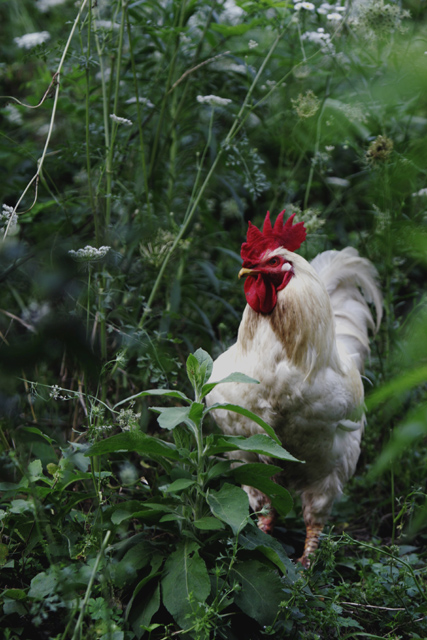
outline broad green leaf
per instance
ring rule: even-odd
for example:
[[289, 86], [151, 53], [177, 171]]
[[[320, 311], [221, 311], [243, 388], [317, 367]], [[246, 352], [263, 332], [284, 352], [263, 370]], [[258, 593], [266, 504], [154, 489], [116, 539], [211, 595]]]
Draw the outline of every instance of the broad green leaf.
[[138, 452], [141, 456], [152, 457], [162, 456], [171, 459], [178, 460], [180, 456], [174, 445], [153, 437], [147, 435], [140, 431], [130, 431], [118, 434], [94, 444], [85, 452], [85, 456], [92, 456], [115, 452], [126, 451], [133, 451]]
[[211, 587], [209, 576], [205, 563], [198, 553], [199, 546], [191, 541], [185, 540], [179, 544], [178, 548], [166, 560], [162, 582], [163, 603], [183, 630], [191, 625], [188, 617], [197, 606], [197, 603], [204, 603], [209, 595]]
[[214, 388], [219, 384], [231, 382], [259, 384], [259, 381], [239, 372], [235, 372], [217, 382], [213, 382], [204, 384], [202, 390], [202, 397], [204, 397]]
[[250, 419], [256, 423], [264, 429], [269, 436], [279, 444], [281, 444], [276, 434], [271, 426], [267, 424], [264, 420], [252, 412], [238, 405], [227, 403], [216, 403], [207, 408], [206, 411], [207, 412], [218, 409], [222, 409], [235, 412], [246, 417]]
[[200, 348], [193, 353], [199, 364], [199, 384], [200, 388], [208, 381], [212, 373], [213, 365], [213, 361], [211, 357], [207, 352]]
[[248, 451], [262, 455], [268, 456], [274, 458], [295, 462], [301, 462], [280, 446], [268, 436], [263, 434], [257, 434], [247, 438], [243, 436], [218, 436], [209, 447], [206, 455], [214, 455], [225, 452], [239, 450]]
[[126, 552], [124, 556], [118, 563], [111, 565], [110, 569], [112, 576], [113, 582], [121, 587], [127, 582], [134, 579], [136, 572], [149, 564], [153, 555], [154, 549], [151, 543], [147, 541], [141, 541]]
[[2, 543], [0, 543], [0, 567], [2, 567], [6, 562], [8, 557], [9, 551], [8, 546]]
[[248, 561], [235, 564], [231, 572], [231, 576], [232, 580], [237, 581], [241, 586], [241, 590], [235, 594], [235, 602], [240, 608], [245, 613], [256, 620], [262, 626], [269, 625], [273, 623], [277, 615], [280, 603], [283, 598], [283, 585], [280, 578], [275, 571], [256, 560], [248, 560]]
[[38, 481], [36, 480], [41, 479], [45, 480], [44, 476], [43, 475], [43, 470], [41, 461], [37, 459], [38, 460], [33, 460], [28, 466], [28, 473], [29, 479], [33, 482]]
[[295, 567], [278, 540], [262, 531], [257, 527], [247, 527], [239, 535], [239, 543], [242, 547], [251, 551], [257, 548], [266, 557], [279, 568], [282, 573], [287, 575], [293, 583], [296, 579]]
[[28, 596], [37, 600], [43, 600], [49, 595], [53, 593], [56, 587], [57, 581], [56, 576], [52, 573], [41, 572], [34, 577], [31, 581], [29, 592], [28, 591]]
[[204, 517], [197, 520], [193, 523], [195, 527], [201, 530], [220, 530], [226, 528], [222, 521], [217, 518], [213, 517]]
[[159, 426], [165, 429], [170, 430], [174, 428], [183, 422], [189, 420], [190, 407], [174, 407], [170, 408], [156, 407], [150, 407], [151, 410], [160, 414], [157, 419]]
[[154, 389], [150, 390], [144, 391], [129, 397], [117, 403], [113, 408], [114, 410], [123, 404], [128, 403], [138, 398], [143, 397], [156, 395], [177, 398], [186, 402], [191, 403], [191, 400], [181, 392], [173, 390], [167, 389]]
[[283, 470], [279, 467], [262, 463], [247, 463], [234, 468], [231, 472], [238, 483], [251, 486], [261, 491], [271, 499], [272, 505], [280, 515], [287, 515], [292, 508], [293, 502], [291, 495], [285, 488], [270, 479], [272, 475], [280, 473]]
[[138, 640], [143, 636], [153, 616], [158, 610], [160, 606], [160, 584], [157, 584], [156, 586], [149, 596], [142, 598], [139, 603], [137, 617], [130, 616], [132, 628]]
[[195, 480], [191, 479], [181, 478], [176, 480], [170, 484], [165, 488], [159, 488], [163, 491], [169, 493], [175, 493], [183, 490], [195, 484]]
[[206, 498], [212, 513], [215, 516], [230, 526], [235, 536], [244, 527], [247, 522], [249, 515], [249, 500], [246, 492], [236, 486], [225, 483], [219, 491], [209, 491]]

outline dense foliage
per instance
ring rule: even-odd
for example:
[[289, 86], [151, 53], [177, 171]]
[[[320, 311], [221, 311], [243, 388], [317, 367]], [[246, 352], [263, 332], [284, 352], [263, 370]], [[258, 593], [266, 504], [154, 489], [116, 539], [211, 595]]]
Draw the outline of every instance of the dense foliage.
[[[0, 627], [6, 640], [48, 639], [221, 638], [423, 638], [427, 636], [426, 557], [427, 352], [425, 283], [427, 260], [427, 95], [427, 6], [416, 0], [351, 0], [337, 4], [267, 0], [36, 0], [0, 3], [2, 29], [0, 166], [2, 189], [0, 265], [0, 572]], [[278, 470], [271, 464], [232, 469], [223, 454], [241, 448], [284, 460], [290, 458], [266, 423], [265, 434], [244, 440], [220, 435], [203, 404], [212, 359], [234, 342], [245, 300], [236, 276], [248, 219], [259, 225], [268, 209], [274, 217], [283, 209], [305, 221], [309, 236], [302, 249], [308, 260], [324, 249], [354, 246], [378, 267], [384, 294], [384, 318], [366, 370], [368, 423], [358, 472], [335, 511], [315, 562], [307, 572], [293, 562], [301, 551], [303, 528], [298, 502], [269, 478]], [[281, 518], [274, 538], [258, 530], [241, 484], [252, 484], [271, 496]]]

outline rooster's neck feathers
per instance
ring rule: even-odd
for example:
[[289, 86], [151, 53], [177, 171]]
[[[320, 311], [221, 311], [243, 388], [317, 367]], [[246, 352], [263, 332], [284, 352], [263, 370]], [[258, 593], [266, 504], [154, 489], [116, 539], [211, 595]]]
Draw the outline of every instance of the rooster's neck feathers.
[[333, 313], [328, 294], [318, 275], [305, 259], [283, 249], [279, 252], [293, 262], [294, 276], [286, 288], [278, 292], [276, 306], [269, 315], [257, 313], [247, 306], [243, 316], [237, 343], [244, 353], [256, 349], [265, 332], [272, 330], [275, 337], [275, 343], [281, 345], [281, 353], [271, 354], [273, 358], [283, 359], [284, 356], [293, 365], [303, 371], [305, 376], [308, 377], [323, 367], [331, 367], [339, 373], [341, 369], [341, 363], [336, 346]]

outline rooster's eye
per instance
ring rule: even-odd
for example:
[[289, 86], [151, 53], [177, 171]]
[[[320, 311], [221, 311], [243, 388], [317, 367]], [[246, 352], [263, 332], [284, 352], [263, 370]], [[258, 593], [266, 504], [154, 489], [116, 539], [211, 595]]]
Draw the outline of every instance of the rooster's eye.
[[267, 264], [270, 266], [277, 266], [279, 263], [280, 262], [278, 258], [277, 257], [273, 257], [273, 258], [269, 260]]

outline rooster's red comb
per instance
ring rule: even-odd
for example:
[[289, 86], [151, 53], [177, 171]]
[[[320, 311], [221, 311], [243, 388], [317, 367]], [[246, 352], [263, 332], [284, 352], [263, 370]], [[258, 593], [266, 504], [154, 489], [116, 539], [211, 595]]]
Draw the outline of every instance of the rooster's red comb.
[[306, 238], [306, 232], [303, 222], [293, 224], [294, 213], [283, 226], [283, 218], [285, 211], [282, 211], [278, 216], [273, 228], [270, 219], [270, 213], [267, 212], [264, 223], [262, 232], [254, 225], [249, 220], [249, 226], [247, 234], [247, 241], [242, 244], [241, 252], [241, 256], [244, 262], [248, 261], [251, 262], [256, 261], [268, 249], [274, 249], [279, 247], [283, 247], [291, 251], [294, 251], [299, 248]]

